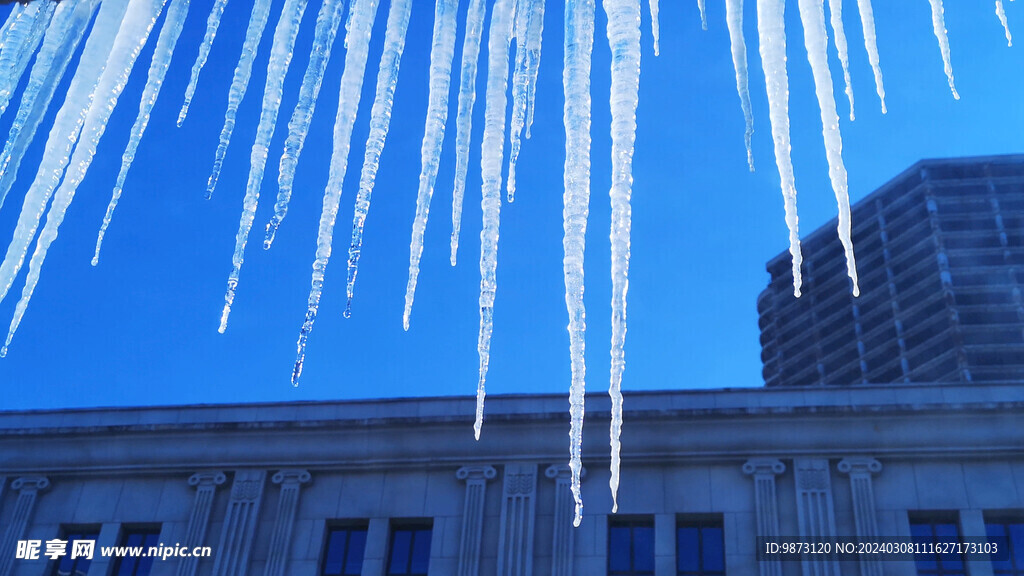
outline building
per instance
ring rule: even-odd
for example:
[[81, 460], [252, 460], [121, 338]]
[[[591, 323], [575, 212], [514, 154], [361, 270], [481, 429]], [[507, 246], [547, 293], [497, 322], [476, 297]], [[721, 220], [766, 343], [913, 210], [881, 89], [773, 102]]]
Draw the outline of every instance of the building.
[[[1005, 384], [956, 384], [744, 389], [627, 394], [619, 513], [612, 516], [608, 480], [608, 398], [589, 397], [584, 449], [584, 520], [574, 529], [566, 465], [568, 421], [564, 396], [490, 397], [482, 440], [472, 440], [473, 397], [381, 401], [75, 410], [0, 413], [0, 571], [3, 576], [46, 576], [55, 574], [187, 576], [198, 575], [423, 575], [436, 576], [757, 575], [1020, 575], [1024, 559], [1024, 386]], [[801, 561], [758, 562], [756, 537], [826, 538], [985, 538], [986, 531], [1016, 534], [1013, 570], [996, 572], [988, 558], [919, 572], [912, 561], [872, 558], [840, 563], [817, 555]], [[77, 538], [97, 541], [94, 560], [74, 566], [69, 558], [15, 559], [17, 541]], [[153, 559], [149, 571], [99, 556], [100, 547], [143, 544], [179, 550], [210, 546], [210, 556]]]
[[[806, 239], [806, 296], [793, 301], [785, 256], [768, 263], [773, 282], [759, 299], [766, 378], [765, 388], [641, 392], [626, 394], [619, 512], [612, 514], [608, 466], [609, 399], [602, 394], [588, 397], [584, 447], [584, 522], [575, 529], [567, 459], [568, 407], [564, 395], [489, 396], [482, 440], [473, 441], [475, 397], [0, 412], [0, 576], [901, 576], [1024, 576], [1024, 388], [1021, 384], [1022, 310], [1014, 265], [1024, 257], [1024, 156], [920, 163], [857, 205], [854, 212], [863, 295], [855, 300], [848, 295], [841, 250], [827, 229]], [[839, 545], [886, 544], [897, 553], [838, 554], [834, 548], [815, 548], [819, 553], [764, 556], [763, 546], [796, 542]], [[1000, 546], [994, 554], [948, 552], [948, 545]]]
[[790, 254], [782, 253], [766, 265], [772, 280], [758, 299], [764, 380], [767, 386], [850, 385], [860, 383], [935, 382], [991, 382], [1024, 380], [1024, 268], [1024, 155], [921, 161], [852, 206], [853, 236], [860, 280], [861, 297], [852, 297], [842, 247], [835, 233], [835, 221], [813, 232], [803, 240], [803, 297], [793, 298]]

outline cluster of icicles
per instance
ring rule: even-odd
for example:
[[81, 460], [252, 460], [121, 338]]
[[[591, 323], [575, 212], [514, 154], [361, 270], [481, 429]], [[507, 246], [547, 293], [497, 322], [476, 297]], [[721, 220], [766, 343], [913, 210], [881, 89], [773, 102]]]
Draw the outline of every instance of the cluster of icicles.
[[[28, 277], [0, 355], [5, 354], [38, 281], [41, 265], [92, 159], [123, 88], [162, 11], [166, 8], [135, 122], [96, 245], [94, 264], [186, 19], [191, 0], [38, 0], [15, 6], [0, 32], [0, 115], [4, 112], [33, 61], [13, 124], [0, 158], [0, 206], [14, 183], [21, 162], [82, 39], [82, 55], [47, 138], [43, 157], [25, 197], [13, 237], [0, 268], [0, 299], [7, 297], [45, 212], [46, 218], [29, 263]], [[510, 70], [512, 98], [506, 194], [511, 203], [516, 189], [516, 164], [524, 138], [530, 138], [542, 44], [546, 0], [467, 0], [456, 112], [456, 164], [452, 209], [451, 264], [456, 262], [476, 94], [475, 83], [486, 14], [490, 8], [482, 149], [482, 211], [478, 405], [474, 433], [480, 434], [496, 286], [497, 250]], [[577, 525], [581, 517], [580, 477], [585, 378], [584, 248], [590, 196], [591, 58], [594, 40], [596, 0], [566, 0], [564, 16], [564, 274], [572, 375], [570, 394], [570, 461]], [[641, 0], [602, 0], [611, 52], [612, 218], [611, 469], [613, 499], [618, 488], [627, 286], [630, 242], [630, 203], [641, 50]], [[316, 318], [333, 236], [379, 0], [351, 0], [345, 20], [344, 59], [328, 183], [325, 189], [307, 314], [301, 329], [292, 381], [297, 383], [302, 371], [305, 344]], [[408, 329], [431, 199], [435, 187], [448, 113], [460, 0], [435, 0], [429, 88], [404, 317]], [[274, 31], [263, 98], [220, 326], [226, 328], [256, 210], [294, 46], [307, 1], [285, 0]], [[348, 255], [347, 294], [351, 306], [364, 225], [387, 132], [413, 0], [390, 0]], [[760, 53], [767, 84], [771, 128], [790, 234], [795, 294], [799, 297], [801, 260], [790, 149], [784, 0], [756, 0]], [[280, 160], [277, 200], [262, 244], [269, 249], [288, 209], [295, 171], [346, 5], [344, 0], [322, 0], [316, 20], [313, 45]], [[854, 294], [858, 292], [851, 240], [846, 171], [842, 163], [839, 121], [830, 75], [824, 0], [798, 0], [800, 16], [820, 109], [830, 177], [839, 206], [839, 234], [845, 248]], [[272, 0], [253, 0], [246, 36], [230, 89], [226, 114], [206, 195], [213, 194], [262, 36], [270, 18]], [[745, 120], [748, 161], [753, 123], [747, 77], [747, 54], [742, 32], [743, 0], [725, 0], [737, 87]], [[228, 0], [214, 0], [178, 119], [184, 121]], [[856, 0], [882, 112], [885, 104], [870, 0]], [[831, 26], [853, 119], [853, 101], [840, 0], [827, 0]], [[956, 98], [941, 0], [929, 0], [946, 73]], [[655, 55], [658, 51], [658, 0], [649, 0]], [[1002, 0], [996, 0], [996, 14], [1006, 27]], [[705, 29], [704, 0], [697, 0]]]

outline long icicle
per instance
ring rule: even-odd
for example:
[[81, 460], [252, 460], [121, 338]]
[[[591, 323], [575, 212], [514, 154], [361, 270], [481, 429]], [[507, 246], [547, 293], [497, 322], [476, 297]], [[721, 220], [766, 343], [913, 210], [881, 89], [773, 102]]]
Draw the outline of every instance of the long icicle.
[[496, 291], [497, 247], [499, 232], [501, 197], [501, 177], [503, 160], [509, 64], [509, 48], [513, 32], [514, 0], [496, 0], [493, 8], [488, 38], [488, 72], [485, 103], [485, 124], [482, 145], [481, 171], [482, 177], [482, 198], [481, 203], [483, 224], [481, 233], [480, 268], [481, 276], [479, 301], [480, 315], [480, 325], [478, 341], [479, 373], [476, 412], [474, 428], [475, 439], [479, 440], [482, 427], [486, 377], [489, 365], [490, 344], [493, 327], [493, 309]]
[[354, 208], [352, 238], [348, 254], [347, 281], [347, 299], [344, 317], [350, 317], [365, 222], [369, 210], [380, 159], [389, 129], [401, 58], [404, 51], [411, 10], [411, 0], [392, 0], [388, 17], [384, 48], [379, 66], [375, 97], [371, 112], [370, 131], [366, 146], [358, 193]]
[[424, 236], [432, 196], [436, 179], [448, 112], [448, 100], [451, 78], [451, 72], [456, 32], [456, 22], [459, 0], [436, 0], [434, 26], [430, 62], [430, 85], [425, 129], [421, 149], [421, 168], [417, 198], [417, 204], [410, 245], [410, 262], [403, 320], [404, 329], [408, 331], [418, 276]]
[[294, 46], [306, 5], [305, 0], [286, 0], [272, 40], [272, 48], [268, 66], [260, 118], [255, 141], [250, 153], [250, 167], [232, 259], [232, 269], [229, 275], [218, 333], [225, 333], [231, 309], [239, 281], [247, 241], [254, 221], [268, 157], [268, 148], [274, 133], [283, 93], [283, 85], [293, 56]]
[[880, 100], [882, 113], [886, 115], [887, 111], [885, 100], [885, 94], [878, 50], [876, 33], [871, 0], [857, 0], [859, 13], [862, 25], [866, 49], [873, 72], [876, 87], [876, 91]]
[[452, 229], [450, 243], [450, 264], [456, 266], [461, 224], [462, 210], [468, 169], [473, 110], [476, 99], [476, 80], [479, 56], [486, 6], [485, 0], [470, 0], [466, 21], [466, 29], [462, 53], [461, 76], [456, 125], [456, 156], [455, 175], [452, 204]]
[[[27, 30], [27, 34], [22, 38], [11, 38], [11, 41], [18, 42], [17, 50], [0, 52], [0, 65], [4, 72], [0, 86], [0, 116], [5, 112], [28, 64], [40, 43], [49, 25], [57, 3], [52, 1], [37, 2], [39, 7]], [[12, 60], [8, 61], [2, 56], [12, 55]], [[25, 29], [20, 27], [19, 31]]]
[[612, 142], [611, 229], [610, 236], [611, 244], [612, 310], [611, 361], [609, 393], [612, 405], [610, 433], [611, 455], [611, 471], [610, 486], [613, 498], [613, 512], [617, 511], [617, 496], [620, 460], [620, 436], [622, 424], [622, 406], [621, 383], [625, 365], [624, 350], [626, 331], [626, 304], [630, 250], [632, 172], [632, 161], [635, 140], [640, 70], [640, 0], [604, 0], [603, 4], [608, 17], [607, 36], [612, 53], [616, 55], [612, 62], [610, 99], [612, 116], [611, 128]]
[[24, 315], [40, 276], [40, 272], [50, 246], [57, 236], [58, 230], [75, 195], [76, 189], [84, 178], [94, 156], [99, 142], [136, 61], [163, 7], [166, 0], [131, 0], [115, 39], [106, 64], [94, 91], [94, 96], [83, 124], [79, 144], [75, 149], [63, 181], [57, 190], [31, 260], [21, 298], [17, 304], [6, 340], [0, 351], [0, 356], [5, 356], [14, 335]]
[[659, 11], [659, 0], [649, 0], [649, 8], [651, 20], [651, 25], [655, 57], [660, 55], [660, 34]]
[[0, 43], [0, 98], [4, 101], [10, 99], [16, 89], [20, 74], [15, 73], [18, 64], [22, 59], [22, 54], [28, 50], [27, 45], [30, 41], [37, 19], [42, 11], [44, 2], [19, 3], [5, 22], [2, 31], [2, 43]]
[[708, 30], [706, 12], [705, 0], [697, 0], [701, 19], [701, 26], [704, 31]]
[[842, 141], [836, 104], [833, 92], [832, 76], [828, 64], [827, 35], [825, 24], [823, 0], [799, 0], [799, 10], [804, 32], [805, 46], [811, 67], [822, 121], [824, 142], [829, 169], [829, 175], [838, 206], [838, 235], [844, 248], [848, 274], [852, 282], [852, 291], [854, 296], [860, 295], [851, 231], [851, 220], [847, 173], [842, 157]]
[[526, 118], [527, 98], [529, 75], [527, 64], [526, 38], [530, 27], [533, 23], [534, 15], [534, 6], [537, 0], [518, 0], [517, 4], [516, 27], [516, 61], [513, 75], [512, 90], [513, 97], [510, 132], [510, 153], [507, 182], [506, 186], [508, 202], [514, 202], [516, 187], [516, 167], [522, 143], [522, 133]]
[[582, 464], [581, 457], [585, 404], [585, 339], [586, 323], [584, 301], [584, 265], [585, 241], [590, 199], [591, 96], [590, 92], [591, 60], [594, 38], [595, 0], [569, 0], [565, 6], [565, 26], [563, 71], [565, 150], [563, 208], [563, 271], [565, 287], [565, 298], [569, 319], [568, 327], [572, 378], [569, 397], [571, 426], [570, 431], [570, 452], [571, 488], [575, 503], [575, 525], [579, 525], [582, 514], [581, 482]]
[[161, 90], [175, 47], [189, 10], [190, 0], [170, 0], [171, 4], [168, 9], [165, 20], [157, 40], [148, 74], [147, 81], [140, 103], [137, 117], [131, 131], [130, 138], [122, 157], [122, 164], [113, 189], [111, 198], [99, 230], [91, 265], [97, 267], [104, 237], [122, 193], [127, 174], [134, 160], [139, 145], [147, 127], [151, 113]]
[[2, 207], [8, 194], [16, 179], [21, 160], [34, 137], [36, 131], [48, 108], [53, 96], [98, 4], [98, 0], [81, 0], [77, 2], [62, 2], [54, 14], [53, 23], [48, 29], [19, 104], [19, 108], [3, 150], [0, 154], [0, 207]]
[[743, 32], [743, 0], [726, 0], [727, 22], [730, 38], [732, 58], [735, 71], [737, 89], [745, 122], [745, 129], [744, 138], [746, 149], [749, 169], [753, 172], [754, 168], [752, 149], [753, 119], [748, 76], [747, 50]]
[[12, 29], [21, 19], [25, 17], [26, 12], [30, 6], [30, 3], [17, 2], [13, 7], [7, 18], [0, 28], [0, 54], [6, 49], [11, 49], [9, 42], [9, 35]]
[[215, 190], [236, 121], [238, 109], [246, 93], [255, 56], [268, 20], [272, 0], [255, 0], [238, 63], [235, 69], [232, 83], [229, 89], [227, 106], [224, 123], [220, 135], [219, 142], [215, 155], [214, 165], [209, 178], [205, 197], [209, 199]]
[[944, 11], [942, 0], [929, 0], [931, 6], [933, 30], [938, 42], [943, 62], [944, 69], [952, 95], [955, 99], [959, 100], [960, 98], [955, 86], [951, 61], [949, 40], [946, 27], [944, 21]]
[[215, 0], [207, 21], [207, 26], [203, 41], [199, 48], [197, 56], [191, 70], [190, 79], [186, 89], [184, 100], [177, 119], [177, 127], [182, 126], [187, 115], [198, 83], [199, 76], [206, 63], [222, 18], [228, 0]]
[[307, 68], [304, 74], [298, 100], [289, 123], [289, 131], [279, 164], [278, 181], [279, 189], [275, 205], [275, 214], [267, 225], [263, 249], [269, 249], [273, 242], [276, 232], [286, 215], [291, 196], [296, 168], [313, 115], [327, 65], [340, 23], [344, 0], [324, 0], [318, 14], [313, 43]]
[[0, 302], [5, 298], [23, 264], [29, 245], [37, 232], [42, 215], [67, 166], [71, 152], [77, 142], [83, 123], [91, 105], [98, 81], [103, 71], [128, 4], [128, 0], [106, 0], [100, 3], [100, 8], [81, 55], [77, 69], [65, 94], [65, 99], [57, 114], [46, 141], [43, 156], [33, 181], [25, 195], [22, 208], [11, 240], [0, 268]]
[[851, 76], [849, 69], [849, 52], [848, 43], [842, 18], [842, 0], [828, 0], [830, 16], [830, 22], [834, 36], [834, 41], [843, 71], [845, 88], [845, 92], [848, 98], [850, 109], [849, 117], [851, 121], [855, 121], [854, 98]]
[[302, 372], [307, 341], [316, 319], [323, 287], [325, 270], [332, 252], [333, 232], [347, 168], [353, 128], [358, 110], [368, 54], [370, 37], [379, 4], [378, 0], [354, 0], [350, 12], [350, 21], [347, 29], [345, 65], [341, 80], [339, 102], [333, 133], [333, 146], [328, 184], [325, 189], [322, 212], [319, 223], [316, 256], [314, 263], [307, 312], [297, 343], [297, 356], [292, 375], [292, 384], [297, 386]]
[[795, 180], [791, 157], [789, 113], [789, 88], [786, 64], [786, 39], [784, 25], [785, 0], [757, 0], [757, 13], [760, 51], [769, 105], [770, 121], [777, 167], [779, 172], [789, 236], [795, 297], [800, 297], [802, 280], [801, 273], [802, 257], [799, 238]]
[[526, 139], [531, 139], [531, 130], [534, 118], [537, 86], [541, 58], [545, 8], [546, 0], [535, 0], [534, 16], [528, 31], [526, 48], [527, 52], [528, 83], [527, 88], [527, 113], [525, 127], [525, 135]]
[[995, 12], [1004, 30], [1008, 47], [1012, 45], [1012, 38], [1007, 19], [1003, 2], [1002, 0], [995, 0]]

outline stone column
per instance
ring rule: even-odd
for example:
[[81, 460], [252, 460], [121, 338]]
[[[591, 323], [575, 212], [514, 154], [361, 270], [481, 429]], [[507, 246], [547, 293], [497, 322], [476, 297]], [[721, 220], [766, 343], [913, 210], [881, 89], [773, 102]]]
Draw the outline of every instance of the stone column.
[[[779, 538], [778, 508], [777, 503], [775, 476], [782, 474], [785, 470], [785, 466], [780, 460], [772, 458], [753, 458], [745, 463], [742, 468], [745, 474], [753, 476], [755, 492], [755, 498], [757, 525], [757, 536], [764, 538]], [[781, 562], [765, 560], [758, 563], [761, 576], [782, 576]]]
[[[388, 518], [371, 518], [368, 525], [367, 539], [361, 576], [384, 576], [386, 568], [386, 556], [389, 546], [390, 525]], [[434, 536], [432, 534], [432, 546]]]
[[509, 464], [505, 466], [503, 495], [498, 552], [497, 576], [532, 576], [533, 548], [537, 470], [536, 464]]
[[[881, 471], [882, 465], [878, 460], [868, 457], [850, 457], [840, 461], [837, 466], [839, 472], [849, 475], [850, 479], [856, 534], [858, 541], [862, 542], [878, 538], [879, 534], [876, 513], [875, 502], [872, 486], [872, 475]], [[861, 576], [882, 576], [883, 572], [882, 565], [877, 555], [866, 555], [859, 558]]]
[[284, 576], [291, 545], [291, 538], [297, 513], [301, 487], [312, 479], [308, 470], [280, 470], [272, 478], [272, 482], [281, 486], [277, 514], [269, 548], [264, 575], [269, 576]]
[[[225, 473], [218, 471], [196, 473], [188, 479], [188, 484], [197, 490], [185, 536], [181, 544], [191, 549], [204, 544], [209, 521], [209, 517], [217, 487], [225, 483], [226, 479]], [[177, 576], [194, 576], [199, 562], [199, 558], [192, 556], [182, 559], [178, 566]]]
[[0, 576], [9, 576], [13, 570], [15, 559], [17, 541], [23, 538], [30, 521], [39, 493], [47, 489], [50, 485], [48, 478], [41, 476], [28, 476], [15, 479], [11, 484], [10, 489], [19, 493], [15, 502], [13, 514], [0, 542]]
[[[795, 459], [794, 464], [794, 471], [797, 495], [798, 524], [801, 538], [807, 541], [833, 541], [836, 534], [832, 493], [831, 488], [829, 463], [828, 459]], [[839, 576], [839, 566], [835, 554], [806, 554], [802, 559], [803, 576]]]
[[266, 474], [265, 470], [241, 470], [235, 472], [231, 495], [224, 521], [212, 574], [216, 576], [243, 576], [248, 573], [248, 562], [259, 511]]
[[[571, 493], [571, 470], [567, 464], [550, 465], [545, 472], [545, 476], [555, 481], [555, 490], [552, 555], [552, 576], [573, 576], [574, 550], [576, 531], [572, 525], [575, 514], [575, 502]], [[582, 467], [580, 476], [582, 481], [586, 474], [586, 469]]]
[[465, 466], [456, 471], [456, 479], [466, 482], [466, 493], [465, 497], [457, 572], [458, 576], [478, 576], [480, 563], [482, 531], [486, 485], [489, 481], [494, 479], [497, 474], [495, 467], [487, 465], [482, 466]]

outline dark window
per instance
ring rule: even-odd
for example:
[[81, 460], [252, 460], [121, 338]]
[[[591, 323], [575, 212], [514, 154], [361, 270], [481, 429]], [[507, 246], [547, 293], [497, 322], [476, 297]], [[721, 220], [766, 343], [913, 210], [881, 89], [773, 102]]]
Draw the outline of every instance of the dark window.
[[361, 574], [364, 554], [367, 537], [367, 526], [339, 526], [337, 527], [328, 527], [323, 564], [320, 572], [321, 576], [348, 576]]
[[[915, 544], [926, 548], [934, 544], [960, 542], [959, 530], [954, 516], [942, 516], [938, 517], [911, 518], [910, 526], [912, 538]], [[954, 553], [941, 554], [937, 553], [915, 554], [915, 564], [919, 575], [948, 576], [965, 576], [965, 565], [961, 555]]]
[[422, 525], [399, 525], [392, 528], [391, 535], [389, 560], [387, 576], [426, 576], [428, 572], [431, 544], [431, 527]]
[[636, 519], [638, 520], [616, 521], [609, 524], [608, 563], [608, 576], [641, 576], [654, 574], [654, 528], [653, 519]]
[[725, 572], [724, 559], [724, 534], [722, 521], [717, 519], [687, 521], [682, 519], [677, 525], [676, 551], [677, 565], [677, 575], [682, 576], [724, 576]]
[[986, 531], [990, 541], [998, 541], [1000, 546], [1008, 546], [1007, 560], [992, 560], [993, 572], [996, 576], [1024, 576], [1024, 517], [1018, 517], [1013, 519], [986, 520]]
[[[67, 542], [64, 554], [56, 559], [50, 576], [84, 576], [88, 574], [91, 561], [90, 555], [80, 556], [76, 558], [72, 558], [75, 542], [84, 541], [92, 541], [94, 546], [92, 557], [93, 559], [99, 551], [94, 545], [99, 535], [99, 529], [92, 527], [87, 528], [79, 527], [64, 527], [59, 539]], [[44, 541], [42, 551], [46, 552], [46, 545]]]
[[152, 569], [154, 558], [147, 555], [149, 547], [158, 547], [160, 527], [126, 528], [122, 533], [119, 545], [124, 550], [125, 556], [115, 558], [112, 576], [148, 576]]

